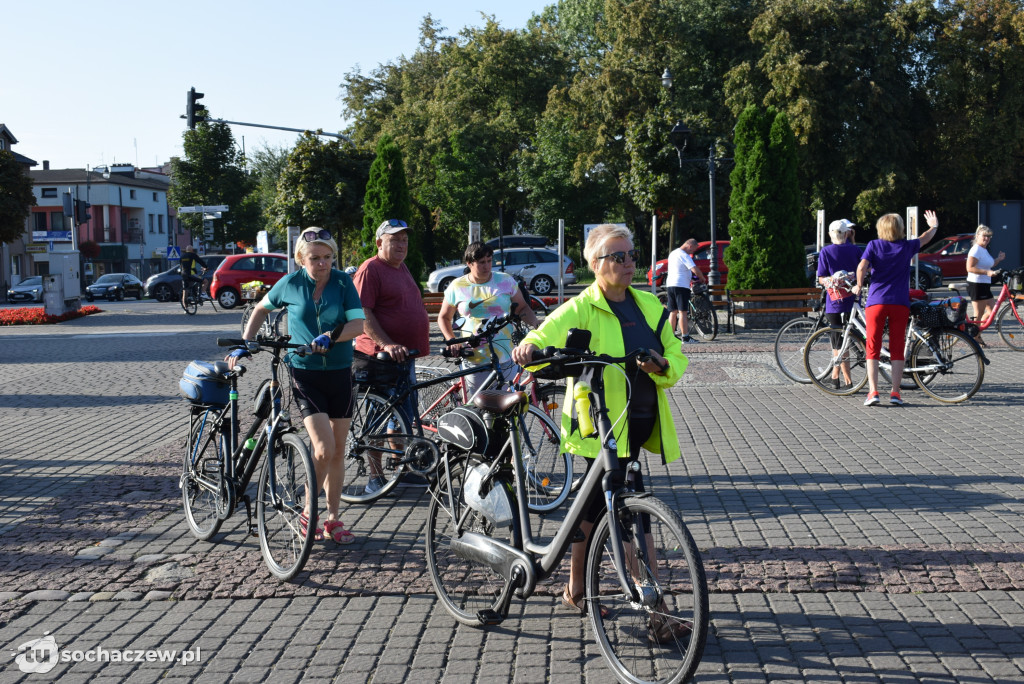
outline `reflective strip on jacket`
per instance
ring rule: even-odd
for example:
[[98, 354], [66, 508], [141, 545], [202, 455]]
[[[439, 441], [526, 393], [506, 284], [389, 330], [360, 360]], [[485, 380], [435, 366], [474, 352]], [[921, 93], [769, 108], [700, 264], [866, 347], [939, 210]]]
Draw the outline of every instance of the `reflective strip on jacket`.
[[[590, 346], [593, 351], [622, 357], [625, 353], [620, 321], [612, 311], [596, 282], [548, 315], [541, 326], [527, 335], [523, 341], [543, 348], [548, 346], [563, 347], [570, 328], [588, 329], [592, 334]], [[651, 375], [657, 389], [658, 407], [658, 421], [651, 436], [643, 446], [652, 453], [661, 453], [666, 464], [678, 459], [681, 454], [670, 407], [664, 390], [679, 381], [688, 364], [672, 328], [667, 323], [662, 326], [660, 337], [669, 369], [665, 375]], [[617, 443], [624, 446], [629, 444], [626, 410], [626, 382], [623, 374], [607, 367], [604, 374], [606, 400]], [[577, 430], [572, 430], [573, 401], [573, 378], [566, 378], [567, 390], [563, 403], [561, 433], [562, 450], [588, 458], [596, 458], [600, 451], [599, 439], [582, 438]], [[653, 294], [629, 287], [627, 296], [632, 295], [651, 329], [656, 332], [663, 316], [668, 317], [665, 308]], [[619, 457], [628, 457], [628, 447], [620, 448]]]

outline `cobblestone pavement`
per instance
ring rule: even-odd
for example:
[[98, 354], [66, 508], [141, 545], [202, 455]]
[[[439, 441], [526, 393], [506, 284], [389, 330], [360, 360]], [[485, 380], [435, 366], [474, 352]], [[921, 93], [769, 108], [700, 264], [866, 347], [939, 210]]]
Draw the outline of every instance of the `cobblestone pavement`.
[[[4, 439], [0, 444], [0, 640], [8, 649], [0, 681], [152, 681], [167, 677], [213, 681], [611, 681], [586, 623], [560, 609], [557, 596], [565, 574], [554, 576], [527, 602], [515, 601], [508, 621], [485, 631], [459, 626], [434, 602], [422, 546], [426, 490], [411, 483], [372, 507], [347, 507], [342, 517], [359, 537], [352, 546], [319, 545], [295, 583], [279, 584], [263, 567], [257, 540], [246, 535], [244, 512], [234, 515], [214, 545], [194, 540], [183, 523], [178, 487], [185, 410], [176, 381], [188, 360], [219, 358], [215, 337], [238, 335], [238, 310], [187, 317], [176, 308], [113, 306], [106, 313], [51, 327], [0, 328], [4, 356], [0, 400]], [[685, 457], [666, 468], [654, 457], [645, 464], [652, 489], [679, 511], [701, 548], [712, 592], [712, 629], [698, 681], [869, 681], [1024, 682], [1024, 486], [1017, 443], [1024, 360], [989, 336], [991, 362], [982, 391], [965, 405], [944, 406], [912, 390], [907, 408], [863, 408], [861, 395], [840, 399], [788, 382], [774, 368], [771, 333], [749, 331], [686, 348], [691, 367], [671, 394]], [[46, 675], [23, 674], [12, 660], [18, 646], [48, 632], [65, 652], [95, 648], [192, 650], [197, 663], [63, 663]], [[256, 364], [244, 381], [255, 387], [263, 369]]]

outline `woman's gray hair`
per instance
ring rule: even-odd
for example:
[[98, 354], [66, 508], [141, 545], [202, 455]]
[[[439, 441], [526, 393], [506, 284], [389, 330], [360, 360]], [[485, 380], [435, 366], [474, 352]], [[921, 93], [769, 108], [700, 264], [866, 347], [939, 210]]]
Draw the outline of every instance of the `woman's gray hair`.
[[990, 227], [980, 223], [976, 230], [972, 243], [974, 245], [978, 244], [979, 239], [984, 236], [992, 236], [993, 232]]
[[600, 256], [604, 246], [607, 242], [616, 239], [624, 239], [629, 241], [632, 249], [633, 245], [633, 237], [631, 232], [628, 228], [614, 224], [600, 224], [590, 231], [583, 252], [584, 257], [592, 271], [596, 271], [596, 258]]

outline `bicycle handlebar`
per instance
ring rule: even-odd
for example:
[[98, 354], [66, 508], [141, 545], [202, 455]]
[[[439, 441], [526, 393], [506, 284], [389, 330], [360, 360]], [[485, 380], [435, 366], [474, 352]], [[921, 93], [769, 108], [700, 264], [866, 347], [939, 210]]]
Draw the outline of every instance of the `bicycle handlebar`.
[[[284, 341], [271, 340], [260, 337], [257, 341], [249, 341], [239, 338], [217, 338], [217, 345], [221, 347], [244, 347], [251, 351], [261, 351], [269, 349], [295, 349], [300, 356], [312, 353], [308, 345], [302, 344], [295, 344]], [[258, 348], [254, 350], [250, 345], [256, 345]]]
[[[545, 379], [560, 379], [577, 373], [572, 373], [568, 367], [577, 365], [581, 369], [591, 366], [602, 366], [635, 360], [642, 363], [653, 359], [646, 350], [639, 348], [621, 357], [617, 357], [605, 354], [598, 354], [588, 349], [582, 349], [569, 347], [561, 348], [550, 346], [534, 352], [530, 361], [526, 365], [527, 369], [536, 376]], [[543, 368], [534, 368], [532, 364], [547, 363]]]
[[456, 344], [465, 343], [475, 347], [481, 343], [490, 339], [502, 329], [518, 318], [514, 311], [510, 311], [509, 313], [502, 316], [490, 318], [484, 324], [483, 328], [476, 333], [467, 337], [450, 339], [444, 340], [444, 344], [448, 346]]

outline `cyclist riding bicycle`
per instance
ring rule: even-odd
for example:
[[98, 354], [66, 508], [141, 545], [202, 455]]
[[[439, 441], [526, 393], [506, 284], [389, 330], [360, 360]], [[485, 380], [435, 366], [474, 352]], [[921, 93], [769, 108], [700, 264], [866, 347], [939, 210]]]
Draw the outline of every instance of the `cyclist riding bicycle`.
[[206, 262], [195, 253], [195, 248], [191, 245], [186, 245], [181, 256], [180, 262], [182, 281], [182, 304], [184, 305], [192, 284], [196, 284], [200, 285], [200, 292], [203, 280], [200, 276], [202, 272], [198, 271], [198, 266], [202, 266], [204, 270], [208, 268]]

